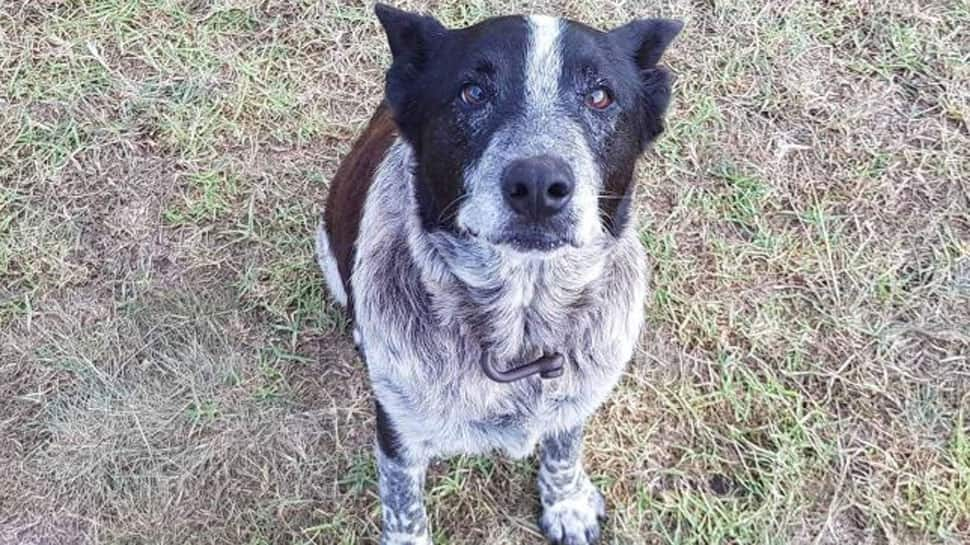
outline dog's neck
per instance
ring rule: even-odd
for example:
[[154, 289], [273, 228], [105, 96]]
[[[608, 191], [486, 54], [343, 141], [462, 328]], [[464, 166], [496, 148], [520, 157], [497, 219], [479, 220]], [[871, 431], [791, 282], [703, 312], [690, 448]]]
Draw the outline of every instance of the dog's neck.
[[506, 369], [561, 350], [571, 311], [594, 299], [608, 258], [603, 250], [568, 248], [549, 256], [524, 255], [475, 240], [439, 232], [414, 232], [409, 237], [409, 245], [425, 289], [431, 296], [438, 320], [457, 327], [472, 337], [499, 368]]
[[519, 252], [476, 239], [442, 232], [425, 232], [408, 238], [412, 252], [422, 269], [425, 280], [438, 284], [458, 283], [471, 292], [494, 296], [498, 292], [508, 291], [517, 292], [515, 299], [523, 306], [527, 306], [532, 292], [540, 285], [566, 303], [601, 275], [608, 251], [603, 245], [591, 245], [583, 248], [565, 247], [548, 254]]

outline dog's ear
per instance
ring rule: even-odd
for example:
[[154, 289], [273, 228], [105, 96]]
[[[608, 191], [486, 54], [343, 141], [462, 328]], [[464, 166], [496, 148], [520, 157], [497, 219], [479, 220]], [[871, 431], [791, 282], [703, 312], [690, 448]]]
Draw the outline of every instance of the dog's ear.
[[384, 4], [375, 4], [375, 13], [386, 33], [393, 58], [393, 63], [387, 74], [386, 91], [388, 103], [399, 116], [406, 108], [409, 87], [420, 75], [428, 61], [433, 48], [448, 31], [444, 26], [432, 17], [403, 11]]
[[631, 55], [642, 70], [655, 68], [664, 52], [683, 28], [683, 21], [658, 18], [637, 20], [617, 28], [609, 32], [610, 39], [622, 50]]
[[620, 52], [627, 55], [635, 61], [640, 70], [645, 115], [641, 122], [641, 148], [645, 148], [652, 141], [663, 132], [663, 116], [669, 104], [671, 93], [672, 76], [666, 69], [657, 66], [664, 52], [684, 27], [681, 21], [666, 19], [643, 19], [634, 21], [609, 32], [608, 36]]

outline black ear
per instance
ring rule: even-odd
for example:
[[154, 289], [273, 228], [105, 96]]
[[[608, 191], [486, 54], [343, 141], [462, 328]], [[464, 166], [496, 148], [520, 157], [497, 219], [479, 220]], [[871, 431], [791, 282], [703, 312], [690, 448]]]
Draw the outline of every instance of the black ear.
[[671, 97], [671, 75], [666, 69], [657, 65], [664, 52], [683, 28], [683, 22], [669, 19], [641, 19], [610, 31], [608, 35], [620, 51], [634, 59], [640, 70], [641, 85], [644, 115], [641, 119], [640, 134], [641, 150], [645, 148], [664, 131], [664, 115]]
[[407, 12], [382, 4], [375, 4], [375, 13], [384, 29], [388, 39], [393, 58], [393, 63], [387, 74], [386, 92], [388, 101], [392, 109], [399, 115], [406, 107], [409, 85], [413, 83], [421, 73], [429, 59], [432, 49], [448, 31], [434, 17]]
[[683, 21], [656, 18], [636, 20], [609, 32], [609, 36], [619, 48], [633, 56], [641, 69], [650, 69], [656, 66], [664, 52], [683, 28]]

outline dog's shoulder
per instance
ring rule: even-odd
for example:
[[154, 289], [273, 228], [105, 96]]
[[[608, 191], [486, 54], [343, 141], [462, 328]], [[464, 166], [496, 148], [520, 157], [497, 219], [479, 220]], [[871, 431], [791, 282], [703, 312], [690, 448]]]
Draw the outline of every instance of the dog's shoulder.
[[342, 162], [330, 184], [324, 215], [324, 224], [328, 238], [330, 250], [336, 262], [345, 291], [351, 293], [350, 278], [353, 266], [354, 254], [366, 199], [376, 173], [388, 150], [397, 137], [398, 131], [388, 106], [383, 102], [374, 113], [366, 129], [355, 143], [352, 149]]

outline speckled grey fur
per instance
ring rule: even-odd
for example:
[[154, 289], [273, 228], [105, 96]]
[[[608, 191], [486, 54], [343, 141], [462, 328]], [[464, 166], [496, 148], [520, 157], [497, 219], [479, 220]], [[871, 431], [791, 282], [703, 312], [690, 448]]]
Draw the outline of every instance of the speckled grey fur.
[[[383, 504], [400, 522], [385, 528], [384, 544], [427, 543], [426, 519], [419, 494], [426, 463], [436, 457], [501, 450], [513, 457], [528, 456], [542, 439], [572, 431], [580, 442], [577, 430], [613, 388], [631, 357], [641, 327], [647, 280], [645, 257], [632, 223], [617, 239], [603, 232], [582, 248], [566, 246], [551, 256], [520, 254], [472, 238], [425, 231], [420, 227], [411, 188], [412, 151], [404, 141], [394, 143], [372, 186], [365, 209], [353, 275], [356, 326], [366, 357], [373, 389], [397, 431], [405, 462], [379, 456]], [[545, 464], [544, 520], [555, 520], [559, 529], [580, 528], [591, 535], [602, 500], [583, 473], [578, 455], [571, 458], [567, 482], [558, 487], [556, 464]], [[560, 352], [567, 358], [564, 376], [546, 382], [536, 376], [507, 385], [487, 379], [479, 363], [484, 354], [506, 368], [551, 352]], [[421, 475], [404, 484], [391, 484], [403, 475]], [[416, 536], [404, 531], [418, 527]], [[394, 490], [406, 490], [407, 494], [390, 494]]]
[[[382, 545], [431, 545], [422, 492], [426, 467], [432, 458], [499, 450], [517, 458], [529, 455], [541, 443], [539, 491], [544, 511], [539, 524], [551, 542], [586, 545], [596, 542], [605, 502], [581, 467], [582, 424], [611, 392], [632, 355], [642, 324], [647, 282], [646, 260], [632, 220], [614, 237], [597, 220], [597, 198], [603, 180], [578, 127], [557, 114], [549, 101], [558, 79], [558, 19], [532, 18], [533, 60], [529, 79], [530, 115], [496, 136], [492, 147], [465, 176], [469, 194], [458, 217], [465, 234], [425, 230], [420, 224], [412, 178], [415, 164], [411, 147], [401, 139], [393, 144], [378, 170], [364, 207], [352, 276], [356, 339], [365, 355], [373, 390], [396, 434], [395, 453], [377, 452], [383, 519]], [[569, 158], [579, 180], [571, 214], [574, 225], [573, 242], [549, 253], [520, 253], [488, 241], [505, 220], [498, 193], [487, 191], [512, 150], [527, 154], [552, 153]], [[547, 381], [535, 376], [508, 384], [494, 382], [482, 372], [481, 358], [490, 358], [499, 369], [509, 368], [551, 353], [563, 354], [566, 364], [563, 376]]]

